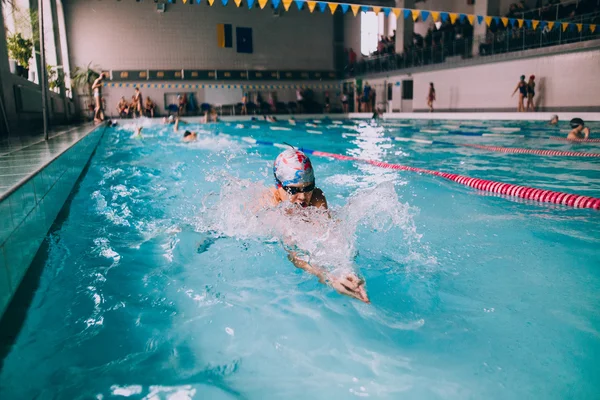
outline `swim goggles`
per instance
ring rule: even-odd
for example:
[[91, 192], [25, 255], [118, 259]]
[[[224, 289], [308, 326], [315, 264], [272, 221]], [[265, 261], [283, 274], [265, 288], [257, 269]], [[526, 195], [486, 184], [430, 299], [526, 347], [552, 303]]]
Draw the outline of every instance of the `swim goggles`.
[[288, 193], [291, 196], [295, 195], [299, 193], [309, 193], [315, 190], [315, 184], [314, 182], [307, 186], [303, 187], [296, 187], [286, 186], [282, 185], [277, 179], [277, 182], [281, 185], [282, 189]]

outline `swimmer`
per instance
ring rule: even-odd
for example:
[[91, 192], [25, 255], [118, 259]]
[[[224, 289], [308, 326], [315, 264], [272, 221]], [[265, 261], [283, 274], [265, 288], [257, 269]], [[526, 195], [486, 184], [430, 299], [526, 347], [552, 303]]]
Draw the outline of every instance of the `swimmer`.
[[163, 117], [163, 124], [173, 124], [175, 123], [175, 119], [173, 115], [169, 115], [167, 119], [167, 117]]
[[553, 115], [550, 122], [549, 121], [550, 125], [557, 125], [559, 121], [559, 119], [558, 115]]
[[296, 125], [296, 120], [292, 117], [291, 117], [288, 122], [291, 124], [289, 125]]
[[590, 134], [590, 129], [584, 126], [584, 121], [580, 118], [574, 118], [570, 121], [570, 125], [572, 129], [569, 133], [567, 139], [571, 140], [584, 139], [588, 139]]
[[518, 103], [517, 112], [524, 112], [525, 110], [524, 101], [527, 97], [528, 92], [528, 87], [526, 82], [525, 81], [525, 75], [521, 75], [518, 83], [511, 97], [518, 91], [519, 91], [519, 98]]
[[94, 121], [96, 124], [102, 122], [105, 118], [103, 110], [102, 97], [102, 93], [103, 81], [107, 76], [102, 72], [99, 76], [93, 83], [91, 88], [93, 92], [94, 102], [95, 100], [94, 117]]
[[[304, 208], [309, 207], [326, 210], [328, 209], [327, 201], [321, 189], [315, 187], [315, 179], [312, 165], [306, 154], [298, 150], [292, 148], [286, 150], [279, 154], [274, 163], [275, 188], [270, 189], [264, 196], [262, 204], [274, 206], [284, 202], [288, 202]], [[364, 281], [354, 274], [350, 274], [344, 277], [335, 276], [325, 269], [301, 259], [296, 252], [288, 251], [288, 259], [296, 266], [318, 277], [320, 282], [329, 284], [340, 293], [357, 299], [366, 303], [370, 302], [364, 286]]]
[[264, 115], [263, 118], [264, 120], [268, 122], [273, 123], [277, 122], [277, 121], [276, 117], [272, 116], [268, 116]]
[[380, 109], [378, 108], [376, 108], [373, 114], [372, 119], [375, 120], [380, 119], [382, 115], [382, 113]]
[[[191, 142], [196, 140], [197, 138], [197, 133], [186, 130], [184, 133], [183, 137], [183, 141], [186, 142]], [[177, 117], [175, 122], [174, 131], [176, 133], [178, 133], [178, 130], [180, 122], [179, 118]], [[185, 123], [182, 120], [181, 123]]]
[[141, 133], [143, 128], [142, 126], [138, 126], [137, 128], [136, 126], [136, 133], [134, 137], [134, 138], [139, 139], [143, 138]]
[[219, 122], [218, 114], [214, 108], [211, 108], [209, 112], [208, 110], [205, 114], [203, 123], [215, 122]]

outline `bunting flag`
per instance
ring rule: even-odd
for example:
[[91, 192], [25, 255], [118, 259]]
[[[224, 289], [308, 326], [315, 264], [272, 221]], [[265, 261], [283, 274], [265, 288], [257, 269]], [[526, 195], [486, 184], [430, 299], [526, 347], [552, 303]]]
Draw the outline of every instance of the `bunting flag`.
[[259, 5], [260, 9], [264, 9], [265, 5], [266, 7], [267, 1], [268, 0], [257, 0]]
[[398, 8], [393, 8], [392, 11], [395, 15], [397, 19], [400, 17], [402, 10]]
[[500, 18], [496, 16], [494, 16], [493, 19], [495, 23], [496, 26], [498, 27], [500, 24]]
[[314, 1], [308, 1], [307, 0], [308, 8], [311, 14], [313, 12], [316, 6], [316, 2]]
[[381, 10], [381, 7], [378, 7], [374, 6], [373, 5], [372, 10], [377, 16]]
[[519, 19], [517, 20], [519, 28], [522, 28], [523, 26], [524, 21], [523, 19]]
[[348, 11], [349, 7], [349, 5], [347, 4], [343, 4], [342, 3], [341, 8], [344, 14]]
[[487, 26], [490, 27], [492, 19], [492, 17], [490, 16], [485, 16], [484, 19], [486, 23]]
[[421, 19], [424, 23], [427, 20], [430, 14], [430, 12], [425, 10], [422, 10], [420, 13]]
[[553, 29], [555, 22], [553, 21], [548, 21], [547, 24], [549, 30], [551, 31]]
[[481, 24], [483, 23], [484, 19], [484, 17], [480, 15], [477, 15], [478, 24], [482, 25]]
[[235, 3], [237, 7], [240, 7], [241, 5], [242, 0], [234, 0]]
[[527, 28], [531, 28], [532, 25], [531, 20], [525, 20], [525, 22], [527, 26]]
[[540, 21], [539, 25], [541, 30], [544, 30], [545, 26], [546, 28], [547, 22], [548, 21]]
[[362, 12], [367, 13], [369, 11], [370, 7], [366, 6], [362, 6], [361, 8]]
[[389, 17], [389, 15], [391, 11], [391, 9], [387, 7], [385, 7], [383, 9], [384, 11], [384, 15], [387, 17]]
[[297, 6], [298, 10], [302, 10], [302, 8], [304, 4], [304, 0], [295, 0], [295, 2]]
[[419, 10], [410, 10], [412, 15], [413, 20], [415, 23], [418, 19], [420, 14]]
[[409, 9], [405, 9], [403, 10], [404, 18], [404, 19], [408, 19], [411, 15], [411, 10]]
[[596, 24], [591, 24], [590, 23], [589, 28], [592, 33], [594, 33], [596, 28]]
[[329, 7], [330, 10], [332, 15], [334, 14], [338, 6], [338, 3], [328, 3]]
[[579, 23], [577, 24], [576, 24], [578, 32], [581, 32], [582, 30], [583, 24]]
[[563, 32], [565, 32], [569, 24], [570, 23], [561, 23], [563, 30]]
[[431, 11], [432, 20], [433, 22], [437, 22], [439, 19], [440, 13], [435, 11]]
[[197, 4], [200, 4], [201, 2], [201, 0], [196, 0]]
[[454, 13], [449, 13], [450, 20], [452, 24], [455, 24], [457, 17], [458, 19], [458, 14]]
[[508, 23], [508, 18], [504, 17], [502, 17], [501, 20], [504, 27], [507, 27]]
[[536, 30], [539, 24], [539, 21], [537, 20], [533, 20], [532, 19], [531, 24], [534, 30]]
[[517, 20], [513, 18], [510, 18], [509, 21], [512, 27], [515, 27], [517, 23]]
[[254, 2], [254, 0], [247, 0], [248, 4], [248, 8], [251, 9], [252, 9]]
[[187, 4], [187, 0], [182, 0], [183, 2], [183, 4]]
[[272, 0], [272, 4], [274, 9], [277, 9], [279, 7], [280, 3], [281, 0]]
[[213, 5], [215, 0], [208, 0], [209, 5], [212, 6]]
[[282, 1], [285, 11], [288, 11], [290, 7], [293, 0], [282, 0]]
[[320, 2], [318, 3], [321, 13], [324, 13], [326, 8], [327, 8], [327, 3], [323, 2]]
[[223, 6], [227, 6], [228, 2], [228, 0], [222, 0], [222, 2]]
[[576, 27], [575, 24], [570, 23], [569, 25], [570, 31], [575, 31]]
[[446, 12], [440, 12], [441, 21], [444, 22], [446, 22], [448, 19], [448, 13]]
[[475, 17], [476, 16], [468, 14], [470, 15], [467, 15], [467, 18], [471, 26], [472, 25], [473, 27], [474, 23]]
[[357, 14], [360, 8], [360, 6], [358, 5], [352, 5], [350, 6], [354, 16], [356, 17]]

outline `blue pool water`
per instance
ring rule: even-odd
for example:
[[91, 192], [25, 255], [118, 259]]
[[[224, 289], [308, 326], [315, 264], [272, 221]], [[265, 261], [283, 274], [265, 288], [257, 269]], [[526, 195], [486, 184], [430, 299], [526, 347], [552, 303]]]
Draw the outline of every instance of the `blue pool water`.
[[[357, 121], [325, 122], [313, 126], [248, 122], [186, 127], [200, 132], [198, 142], [184, 145], [170, 127], [144, 122], [143, 140], [132, 138], [133, 125], [108, 129], [68, 208], [48, 238], [40, 281], [22, 328], [0, 370], [0, 399], [103, 399], [128, 397], [138, 399], [350, 399], [355, 397], [429, 399], [594, 399], [600, 392], [600, 269], [600, 222], [598, 211], [573, 209], [486, 194], [435, 177], [381, 169], [371, 165], [313, 157], [318, 186], [324, 190], [332, 211], [332, 220], [308, 210], [310, 221], [279, 209], [250, 212], [247, 207], [272, 181], [271, 163], [280, 149], [248, 145], [239, 139], [245, 136], [337, 153], [484, 178], [600, 197], [600, 160], [503, 154], [453, 146], [390, 142], [389, 137], [397, 136], [502, 146], [600, 152], [599, 144], [573, 144], [547, 140], [540, 137], [567, 134], [539, 123], [508, 122], [388, 121], [372, 126]], [[282, 243], [292, 239], [325, 266], [336, 272], [352, 269], [365, 278], [372, 305], [341, 296], [289, 263]], [[501, 137], [466, 137], [458, 132], [507, 133]]]

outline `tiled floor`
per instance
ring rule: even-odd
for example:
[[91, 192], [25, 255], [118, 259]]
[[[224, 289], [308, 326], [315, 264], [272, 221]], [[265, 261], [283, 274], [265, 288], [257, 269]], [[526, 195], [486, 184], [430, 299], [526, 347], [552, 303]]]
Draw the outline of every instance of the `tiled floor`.
[[11, 191], [23, 181], [59, 155], [83, 137], [92, 129], [92, 125], [88, 124], [72, 127], [68, 127], [61, 130], [55, 130], [49, 134], [50, 139], [44, 142], [42, 134], [36, 137], [30, 137], [26, 143], [21, 142], [18, 146], [5, 144], [0, 144], [0, 200], [4, 198], [7, 193]]

